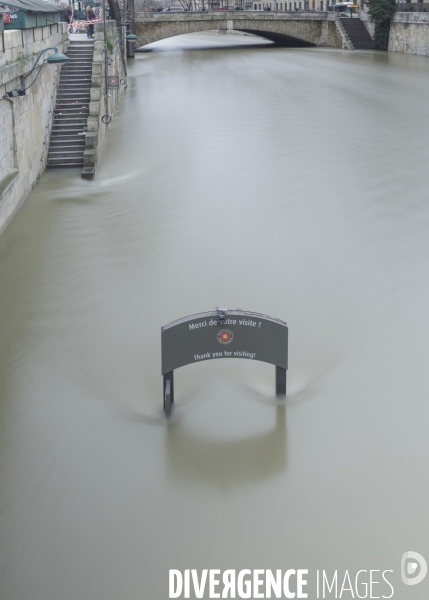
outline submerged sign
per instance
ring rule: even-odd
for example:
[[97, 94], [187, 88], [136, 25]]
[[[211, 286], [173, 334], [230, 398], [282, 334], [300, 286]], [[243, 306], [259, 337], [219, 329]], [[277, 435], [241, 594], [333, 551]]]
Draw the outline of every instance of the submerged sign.
[[169, 403], [165, 399], [166, 380], [170, 381], [171, 396], [173, 393], [173, 370], [183, 366], [202, 361], [223, 358], [241, 358], [266, 362], [276, 366], [276, 394], [286, 394], [286, 374], [288, 358], [288, 328], [285, 322], [259, 313], [221, 308], [216, 311], [201, 313], [180, 319], [162, 327], [161, 333], [162, 349], [162, 373], [164, 377], [164, 402], [166, 413], [169, 414]]

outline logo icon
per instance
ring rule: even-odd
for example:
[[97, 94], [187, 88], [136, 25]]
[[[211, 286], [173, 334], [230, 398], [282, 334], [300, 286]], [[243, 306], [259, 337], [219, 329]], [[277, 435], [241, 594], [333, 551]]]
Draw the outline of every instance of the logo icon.
[[427, 573], [427, 562], [423, 556], [416, 552], [408, 551], [403, 554], [401, 561], [401, 575], [403, 583], [407, 585], [416, 585], [423, 581]]
[[233, 332], [228, 329], [223, 329], [218, 332], [217, 336], [217, 340], [222, 344], [229, 344], [233, 339]]
[[109, 76], [108, 80], [109, 88], [112, 89], [118, 89], [119, 87], [119, 76]]

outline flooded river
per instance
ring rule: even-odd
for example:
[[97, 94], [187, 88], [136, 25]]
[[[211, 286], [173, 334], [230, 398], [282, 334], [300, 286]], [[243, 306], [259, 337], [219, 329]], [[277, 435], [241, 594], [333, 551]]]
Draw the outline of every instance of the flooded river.
[[[429, 557], [428, 466], [429, 208], [428, 134], [429, 58], [365, 51], [275, 48], [252, 38], [203, 34], [167, 41], [135, 59], [129, 67], [128, 91], [110, 127], [95, 182], [85, 182], [74, 172], [47, 172], [0, 239], [0, 600], [165, 600], [168, 596], [168, 569], [308, 569], [308, 597], [316, 598], [315, 571], [387, 570], [397, 599], [428, 599], [429, 580], [408, 589], [400, 580], [401, 555], [411, 549]], [[159, 328], [172, 320], [221, 305], [269, 314], [289, 322], [290, 350], [287, 404], [275, 403], [273, 366], [248, 360], [208, 361], [176, 371], [176, 410], [170, 426], [163, 419]], [[391, 594], [378, 571], [373, 597]]]

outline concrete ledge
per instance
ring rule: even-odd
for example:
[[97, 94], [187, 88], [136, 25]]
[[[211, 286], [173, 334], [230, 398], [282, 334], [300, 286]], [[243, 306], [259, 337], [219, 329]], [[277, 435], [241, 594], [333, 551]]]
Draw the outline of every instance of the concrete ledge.
[[14, 184], [19, 182], [19, 178], [20, 172], [15, 169], [0, 181], [0, 233], [4, 230], [11, 219], [19, 208], [25, 197], [21, 197], [21, 200], [17, 203], [13, 202], [15, 193]]
[[206, 21], [233, 20], [252, 20], [259, 21], [263, 20], [272, 21], [274, 20], [279, 21], [308, 21], [335, 20], [338, 16], [330, 11], [306, 12], [292, 12], [284, 13], [272, 11], [265, 12], [259, 11], [218, 11], [214, 12], [188, 13], [175, 13], [171, 14], [163, 13], [136, 13], [136, 21], [143, 22], [166, 22], [189, 21]]
[[2, 198], [9, 190], [13, 184], [17, 179], [19, 175], [19, 171], [15, 168], [10, 174], [0, 181], [0, 203], [2, 199]]
[[92, 74], [95, 75], [102, 76], [103, 72], [103, 63], [101, 62], [93, 62], [92, 69]]
[[85, 140], [86, 148], [88, 149], [92, 149], [97, 147], [98, 139], [98, 128], [97, 131], [93, 131], [89, 132], [86, 133]]
[[81, 176], [84, 179], [90, 180], [93, 180], [95, 175], [95, 168], [91, 167], [85, 167], [82, 169]]
[[89, 116], [97, 116], [97, 118], [100, 114], [100, 100], [94, 101], [91, 100], [89, 104]]
[[95, 87], [91, 87], [90, 93], [90, 97], [91, 101], [99, 101], [101, 97], [101, 87], [97, 87], [99, 86]]
[[391, 22], [398, 23], [414, 23], [429, 24], [429, 13], [405, 12], [400, 13], [396, 13], [391, 20]]
[[99, 127], [99, 117], [90, 115], [87, 120], [87, 131], [89, 132], [93, 132], [98, 131]]
[[[104, 71], [105, 67], [104, 60], [105, 44], [103, 28], [103, 23], [95, 23], [95, 38], [93, 56], [89, 110], [85, 140], [84, 165], [81, 174], [81, 178], [92, 180], [95, 175], [96, 169], [104, 139], [106, 135], [108, 123], [103, 123], [102, 118], [106, 114], [111, 119], [119, 99], [124, 90], [122, 86], [117, 94], [112, 94], [109, 98], [107, 108], [106, 103]], [[118, 73], [121, 77], [125, 77], [120, 53], [107, 53], [109, 61], [107, 67], [109, 75]], [[118, 41], [118, 34], [115, 21], [109, 21], [106, 25], [107, 38], [115, 46]]]
[[86, 149], [84, 152], [84, 168], [95, 168], [97, 161], [98, 155], [96, 147], [95, 149]]

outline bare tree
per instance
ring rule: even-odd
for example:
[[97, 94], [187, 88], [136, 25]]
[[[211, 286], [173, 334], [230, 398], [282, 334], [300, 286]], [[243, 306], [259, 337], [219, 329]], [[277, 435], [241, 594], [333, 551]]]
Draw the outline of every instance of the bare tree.
[[[135, 11], [134, 0], [127, 0], [127, 19], [130, 23], [129, 27], [132, 32], [134, 32], [135, 26]], [[135, 58], [134, 50], [134, 46], [135, 46], [133, 42], [129, 42], [126, 44], [127, 48], [127, 58]]]
[[121, 14], [119, 5], [118, 0], [107, 0], [110, 12], [110, 18], [116, 21], [118, 27], [120, 26], [121, 22]]
[[184, 11], [192, 11], [193, 4], [193, 0], [180, 0], [180, 3]]
[[[117, 27], [121, 27], [122, 18], [118, 0], [107, 0], [109, 7], [110, 15], [110, 19], [116, 20]], [[121, 48], [122, 65], [123, 65], [124, 74], [127, 75], [127, 71], [125, 59], [124, 55]]]

